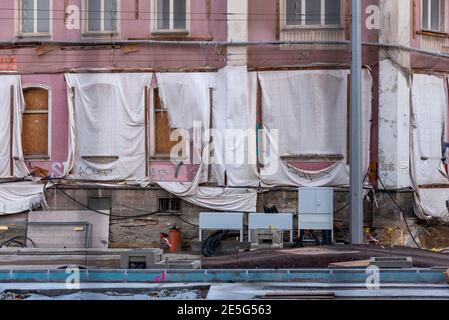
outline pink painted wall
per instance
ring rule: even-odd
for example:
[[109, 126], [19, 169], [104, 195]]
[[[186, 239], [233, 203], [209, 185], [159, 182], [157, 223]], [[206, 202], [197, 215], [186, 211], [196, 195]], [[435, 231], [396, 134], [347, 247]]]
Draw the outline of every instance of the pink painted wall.
[[[0, 50], [0, 55], [16, 55], [20, 73], [63, 72], [68, 69], [77, 68], [152, 68], [161, 69], [184, 68], [219, 68], [225, 65], [226, 56], [211, 48], [195, 46], [181, 46], [153, 45], [151, 46], [140, 46], [138, 52], [125, 54], [122, 49], [84, 50], [69, 48], [61, 48], [54, 46], [51, 51], [41, 56], [37, 55], [34, 48], [15, 50]], [[211, 15], [207, 16], [207, 0], [190, 0], [190, 29], [189, 38], [201, 40], [226, 40], [227, 36], [226, 7], [226, 1], [211, 0]], [[139, 0], [139, 19], [135, 19], [135, 0], [120, 0], [121, 6], [120, 33], [112, 39], [155, 39], [156, 36], [151, 34], [151, 24], [153, 20], [152, 0]], [[64, 24], [64, 1], [53, 0], [53, 19], [52, 40], [76, 41], [83, 40], [89, 41], [111, 39], [107, 36], [92, 36], [88, 38], [82, 34], [82, 30], [69, 30]], [[14, 23], [14, 0], [2, 0], [0, 14], [0, 41], [7, 41], [16, 40], [16, 33]], [[82, 0], [69, 0], [69, 5], [81, 6]], [[35, 38], [26, 38], [26, 40], [39, 40]]]
[[[339, 64], [348, 64], [350, 57], [349, 51], [343, 47], [341, 50], [315, 50], [311, 49], [303, 50], [293, 47], [290, 51], [285, 48], [261, 46], [254, 46], [249, 49], [249, 63], [250, 67], [273, 67], [287, 65], [304, 65], [316, 63]], [[278, 26], [279, 22], [276, 16], [276, 12], [277, 2], [282, 0], [249, 0], [249, 15], [248, 17], [249, 41], [265, 41], [276, 40]], [[378, 62], [378, 53], [376, 48], [365, 47], [363, 50], [363, 63], [373, 65]], [[363, 22], [362, 27], [362, 35], [363, 41], [377, 42], [379, 30], [368, 30]], [[366, 21], [367, 16], [365, 8], [370, 5], [378, 5], [379, 0], [362, 0], [362, 21]]]
[[[190, 0], [190, 13], [191, 11], [190, 34], [193, 37], [212, 37], [217, 40], [226, 40], [226, 21], [224, 13], [226, 12], [226, 0], [212, 0], [210, 17], [207, 16], [207, 1], [203, 0]], [[121, 3], [121, 22], [120, 26], [121, 32], [115, 39], [142, 38], [146, 38], [150, 37], [150, 24], [153, 20], [152, 7], [153, 0], [139, 0], [139, 18], [135, 19], [135, 0], [119, 0]], [[52, 0], [53, 4], [53, 34], [52, 38], [55, 40], [77, 40], [81, 39], [81, 30], [68, 30], [64, 24], [64, 1], [60, 0]], [[0, 17], [1, 21], [0, 34], [0, 41], [11, 40], [15, 39], [14, 16], [15, 0], [2, 0], [0, 4]], [[82, 0], [69, 0], [68, 4], [77, 6], [81, 9]]]
[[[150, 46], [140, 46], [138, 52], [126, 54], [120, 49], [86, 50], [70, 49], [53, 46], [50, 52], [39, 56], [34, 48], [13, 49], [0, 49], [0, 56], [14, 55], [17, 60], [19, 73], [23, 74], [22, 81], [24, 85], [31, 84], [45, 85], [51, 89], [52, 96], [51, 129], [51, 158], [47, 161], [28, 161], [29, 166], [38, 166], [48, 170], [51, 174], [58, 176], [62, 173], [63, 165], [67, 158], [68, 129], [67, 124], [67, 99], [66, 86], [63, 73], [68, 69], [83, 68], [152, 68], [160, 70], [190, 68], [219, 68], [225, 66], [226, 56], [213, 48], [194, 46], [173, 46], [154, 45]], [[210, 14], [208, 14], [207, 0], [190, 0], [190, 10], [189, 37], [194, 39], [223, 41], [227, 40], [226, 0], [210, 0]], [[113, 39], [152, 39], [156, 37], [150, 33], [153, 20], [152, 5], [154, 0], [139, 0], [139, 19], [135, 18], [135, 0], [120, 0], [121, 8], [121, 19], [119, 23], [119, 34]], [[87, 38], [82, 34], [82, 30], [70, 30], [64, 26], [64, 0], [53, 0], [53, 25], [51, 31], [51, 39], [69, 41], [108, 39], [95, 37]], [[151, 177], [157, 180], [190, 181], [196, 170], [195, 166], [182, 166], [177, 177], [175, 177], [175, 168], [171, 163], [151, 162], [150, 169]], [[10, 41], [17, 40], [14, 19], [15, 0], [2, 0], [0, 4], [0, 41]], [[69, 0], [67, 4], [81, 7], [82, 0]], [[25, 40], [37, 40], [31, 38]]]

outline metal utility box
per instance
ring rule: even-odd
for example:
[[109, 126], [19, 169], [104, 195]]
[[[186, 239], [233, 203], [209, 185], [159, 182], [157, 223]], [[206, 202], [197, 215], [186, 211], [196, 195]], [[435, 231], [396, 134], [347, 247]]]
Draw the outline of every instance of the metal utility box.
[[298, 191], [298, 230], [333, 230], [333, 188], [317, 187], [301, 187]]
[[267, 229], [280, 230], [282, 235], [282, 231], [290, 231], [290, 242], [293, 242], [293, 214], [289, 213], [279, 213], [275, 214], [259, 213], [250, 213], [248, 217], [248, 227], [250, 235], [253, 230]]
[[203, 235], [203, 230], [236, 230], [240, 231], [240, 241], [243, 242], [243, 213], [237, 213], [215, 212], [216, 213], [201, 212], [199, 216], [199, 241], [202, 241]]

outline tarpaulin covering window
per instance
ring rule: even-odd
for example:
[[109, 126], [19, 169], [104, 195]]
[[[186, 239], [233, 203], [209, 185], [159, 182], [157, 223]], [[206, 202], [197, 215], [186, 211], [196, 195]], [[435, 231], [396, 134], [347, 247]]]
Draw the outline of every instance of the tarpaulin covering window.
[[69, 154], [65, 174], [75, 179], [103, 181], [142, 181], [146, 179], [145, 164], [145, 91], [151, 80], [152, 73], [140, 74], [136, 73], [132, 74], [120, 73], [122, 74], [67, 74], [66, 79], [68, 87], [69, 123]]
[[28, 174], [28, 170], [24, 162], [22, 151], [21, 137], [22, 115], [24, 107], [20, 77], [15, 75], [0, 75], [0, 177], [23, 177]]
[[[261, 179], [264, 186], [328, 186], [347, 185], [349, 181], [349, 168], [347, 163], [348, 125], [348, 101], [347, 90], [349, 70], [313, 70], [311, 71], [284, 71], [260, 72], [259, 77], [263, 97], [262, 108], [263, 126], [266, 131], [263, 144], [263, 166], [261, 170]], [[368, 169], [372, 94], [371, 95], [372, 79], [368, 71], [364, 69], [363, 78], [363, 150], [364, 176]], [[328, 168], [317, 171], [307, 171], [298, 169], [283, 161], [285, 157], [297, 157], [299, 163], [301, 158], [306, 156], [315, 157], [321, 162], [329, 162]], [[331, 161], [326, 159], [331, 156], [342, 159], [338, 161]]]
[[438, 217], [449, 221], [449, 213], [445, 202], [449, 200], [449, 178], [445, 170], [443, 162], [445, 148], [444, 145], [447, 140], [447, 108], [448, 104], [446, 79], [442, 77], [420, 74], [413, 75], [412, 98], [412, 136], [411, 165], [412, 181], [415, 188], [415, 200], [417, 209], [416, 212], [419, 217], [424, 218]]

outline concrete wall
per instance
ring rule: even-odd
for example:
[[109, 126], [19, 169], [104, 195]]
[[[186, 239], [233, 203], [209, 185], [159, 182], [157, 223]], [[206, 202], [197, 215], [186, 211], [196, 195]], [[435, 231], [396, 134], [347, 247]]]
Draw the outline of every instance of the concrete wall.
[[[109, 234], [109, 248], [130, 248], [159, 247], [159, 236], [160, 232], [168, 233], [171, 227], [175, 226], [182, 228], [183, 250], [189, 250], [191, 242], [198, 239], [198, 229], [192, 225], [198, 225], [199, 212], [212, 210], [198, 207], [181, 200], [181, 220], [175, 215], [156, 214], [139, 218], [119, 219], [111, 216]], [[389, 245], [391, 240], [393, 244], [398, 245], [415, 246], [409, 234], [402, 215], [388, 194], [383, 191], [376, 191], [375, 195], [371, 192], [365, 197], [364, 206], [364, 227], [370, 228], [370, 233], [384, 245]], [[86, 204], [88, 197], [112, 197], [112, 214], [127, 217], [153, 212], [158, 210], [158, 197], [167, 197], [168, 193], [163, 190], [157, 189], [120, 188], [108, 189], [88, 188], [78, 189], [66, 187], [65, 192], [80, 202]], [[433, 222], [421, 222], [417, 223], [414, 219], [413, 206], [413, 193], [409, 191], [396, 191], [391, 195], [403, 210], [409, 227], [423, 247], [429, 248], [440, 247], [447, 247], [449, 243], [448, 237], [449, 227]], [[258, 197], [257, 210], [262, 213], [264, 206], [270, 207], [276, 205], [280, 212], [286, 212], [297, 213], [297, 190], [289, 188], [260, 193]], [[348, 192], [344, 190], [335, 190], [334, 197], [334, 224], [336, 241], [349, 241], [348, 211]], [[26, 229], [27, 213], [5, 216], [0, 216], [0, 226], [9, 226], [8, 231], [0, 231], [0, 243], [15, 236], [26, 237]], [[48, 189], [47, 194], [47, 201], [48, 207], [43, 210], [84, 210], [83, 206], [78, 205], [56, 189]], [[295, 225], [295, 240], [297, 237], [297, 225]], [[389, 231], [390, 227], [393, 232], [390, 237]]]
[[[182, 219], [194, 225], [198, 225], [198, 217], [200, 211], [211, 211], [208, 209], [202, 209], [182, 200], [181, 203], [181, 219], [174, 214], [170, 215], [164, 214], [154, 214], [146, 217], [123, 219], [115, 217], [110, 217], [110, 225], [109, 246], [114, 248], [143, 247], [159, 247], [159, 236], [161, 232], [168, 233], [171, 228], [175, 225], [182, 229], [184, 246], [189, 247], [189, 241], [198, 237], [198, 232], [197, 228], [182, 221]], [[140, 215], [157, 211], [158, 209], [158, 198], [163, 197], [167, 197], [170, 195], [166, 191], [158, 189], [147, 190], [141, 189], [109, 189], [84, 188], [80, 189], [65, 189], [64, 191], [72, 197], [83, 204], [87, 204], [88, 197], [111, 197], [112, 215], [126, 217]], [[55, 189], [49, 189], [47, 192], [47, 198], [48, 210], [80, 210], [85, 209], [72, 201], [59, 191]]]

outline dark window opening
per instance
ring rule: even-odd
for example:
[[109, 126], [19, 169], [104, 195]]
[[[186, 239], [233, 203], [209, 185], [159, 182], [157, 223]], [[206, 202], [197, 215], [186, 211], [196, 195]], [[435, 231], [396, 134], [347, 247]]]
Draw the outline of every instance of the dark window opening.
[[179, 198], [159, 198], [159, 209], [158, 209], [160, 213], [179, 213], [181, 210], [181, 203]]

